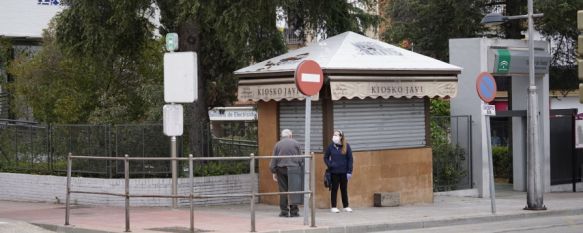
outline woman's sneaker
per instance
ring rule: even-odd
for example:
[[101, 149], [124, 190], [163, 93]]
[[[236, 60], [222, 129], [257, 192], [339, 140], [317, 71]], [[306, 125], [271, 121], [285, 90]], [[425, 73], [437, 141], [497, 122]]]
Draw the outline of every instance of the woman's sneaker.
[[334, 213], [338, 213], [341, 211], [337, 208], [331, 208], [331, 212]]
[[352, 212], [352, 209], [349, 207], [347, 207], [343, 209], [345, 212]]

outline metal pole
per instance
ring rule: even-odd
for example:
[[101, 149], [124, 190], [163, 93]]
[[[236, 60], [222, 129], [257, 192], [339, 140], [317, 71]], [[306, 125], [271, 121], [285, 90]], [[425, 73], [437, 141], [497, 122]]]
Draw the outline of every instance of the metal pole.
[[[305, 141], [304, 144], [305, 152], [304, 152], [306, 156], [310, 154], [310, 139], [311, 133], [310, 129], [311, 123], [311, 100], [312, 100], [311, 96], [306, 96], [305, 111], [305, 133], [304, 137]], [[309, 190], [309, 180], [310, 162], [309, 158], [304, 158], [304, 191]], [[308, 207], [309, 195], [304, 193], [304, 202], [303, 200], [304, 206], [303, 205], [304, 212], [304, 225], [308, 225]]]
[[527, 193], [527, 203], [526, 210], [547, 210], [543, 203], [543, 189], [542, 172], [540, 147], [541, 143], [539, 139], [539, 117], [537, 91], [535, 80], [534, 42], [533, 33], [534, 28], [533, 23], [533, 0], [528, 0], [528, 38], [529, 60], [529, 84], [528, 93], [529, 97], [528, 106], [528, 142], [527, 171], [528, 176]]
[[250, 173], [251, 177], [252, 191], [250, 203], [251, 215], [251, 232], [256, 232], [255, 219], [255, 185], [256, 181], [255, 176], [255, 157], [254, 153], [250, 153]]
[[190, 191], [190, 232], [193, 233], [195, 232], [194, 227], [194, 213], [193, 201], [194, 189], [193, 170], [193, 155], [191, 154], [189, 154], [189, 171]]
[[[177, 149], [176, 136], [172, 136], [171, 139], [171, 157], [173, 160], [171, 161], [172, 189], [172, 195], [176, 196], [177, 194], [177, 160], [174, 159], [177, 158]], [[177, 200], [176, 198], [172, 198], [172, 208], [177, 208]]]
[[71, 181], [72, 159], [71, 157], [72, 155], [72, 153], [70, 153], [68, 154], [67, 163], [67, 178], [66, 197], [66, 208], [65, 225], [71, 225], [69, 224], [70, 210], [70, 197], [71, 189], [70, 191]]
[[311, 193], [310, 197], [311, 213], [311, 227], [316, 227], [315, 218], [315, 203], [316, 185], [316, 181], [315, 177], [316, 175], [315, 170], [316, 165], [315, 164], [315, 155], [312, 151], [311, 155], [312, 157], [310, 158], [311, 162], [311, 171], [310, 175], [311, 179], [310, 182], [311, 188], [310, 186]]
[[496, 214], [495, 190], [494, 182], [493, 161], [492, 153], [491, 138], [490, 116], [485, 116], [487, 139], [488, 160], [489, 166], [489, 180], [490, 180], [489, 184], [491, 203], [491, 210], [492, 214]]
[[125, 232], [131, 232], [130, 227], [130, 222], [129, 207], [130, 203], [129, 194], [129, 168], [130, 168], [128, 159], [129, 155], [125, 154], [124, 167], [125, 187]]

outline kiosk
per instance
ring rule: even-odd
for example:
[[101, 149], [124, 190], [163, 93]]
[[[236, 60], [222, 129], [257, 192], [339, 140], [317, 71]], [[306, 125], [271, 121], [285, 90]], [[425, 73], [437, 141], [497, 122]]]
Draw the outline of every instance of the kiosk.
[[[450, 98], [455, 96], [457, 91], [457, 75], [461, 72], [461, 68], [351, 32], [346, 32], [327, 39], [236, 71], [235, 75], [239, 78], [238, 97], [240, 101], [256, 101], [258, 114], [258, 132], [259, 156], [271, 155], [274, 144], [279, 140], [279, 132], [283, 129], [292, 129], [295, 140], [304, 144], [304, 96], [296, 89], [293, 78], [295, 68], [304, 60], [315, 60], [321, 67], [324, 74], [324, 84], [318, 95], [312, 96], [310, 149], [316, 153], [316, 204], [318, 208], [329, 208], [330, 194], [323, 184], [324, 166], [322, 155], [323, 148], [330, 144], [334, 128], [343, 130], [353, 151], [354, 161], [354, 172], [348, 186], [351, 207], [372, 207], [374, 192], [399, 192], [401, 204], [433, 201], [432, 162], [432, 152], [429, 140], [429, 99], [436, 97]], [[269, 160], [259, 160], [259, 192], [275, 192], [278, 186], [272, 179], [268, 166]], [[277, 196], [262, 197], [261, 202], [276, 204]]]

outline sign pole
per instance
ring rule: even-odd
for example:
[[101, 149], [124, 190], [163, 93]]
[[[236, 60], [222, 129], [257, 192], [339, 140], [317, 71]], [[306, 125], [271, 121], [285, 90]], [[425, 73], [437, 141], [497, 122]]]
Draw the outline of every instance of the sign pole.
[[[171, 157], [172, 159], [171, 163], [172, 183], [172, 195], [175, 196], [177, 195], [177, 160], [175, 160], [177, 157], [177, 143], [176, 136], [171, 136]], [[172, 208], [177, 208], [177, 200], [174, 196], [172, 199]]]
[[[304, 152], [306, 156], [310, 156], [310, 148], [311, 106], [312, 96], [318, 94], [323, 85], [323, 72], [318, 63], [312, 60], [305, 60], [299, 64], [295, 71], [294, 76], [296, 87], [301, 93], [305, 95], [305, 117]], [[311, 190], [309, 185], [310, 179], [309, 180], [310, 175], [316, 175], [310, 173], [310, 167], [316, 164], [310, 164], [310, 160], [306, 157], [304, 160], [304, 175], [303, 179], [304, 183], [304, 191], [310, 190], [311, 191], [311, 194], [305, 193], [303, 201], [304, 207], [304, 225], [308, 225], [308, 205], [310, 194], [312, 199], [314, 198], [315, 190]], [[313, 215], [311, 219], [316, 219]], [[315, 161], [313, 157], [311, 161]], [[315, 225], [315, 220], [312, 225]], [[313, 210], [312, 215], [315, 213]]]
[[[318, 63], [312, 60], [305, 60], [299, 64], [294, 73], [294, 79], [296, 84], [296, 88], [306, 97], [306, 106], [304, 138], [304, 154], [310, 156], [310, 131], [312, 111], [312, 96], [318, 94], [324, 83], [324, 73]], [[310, 166], [315, 166], [316, 163], [310, 165], [310, 160], [306, 157], [304, 160], [304, 191], [310, 190], [310, 186], [309, 177], [315, 175], [310, 172]], [[308, 193], [304, 193], [304, 225], [308, 225], [308, 205], [309, 199]], [[310, 195], [314, 195], [315, 190], [312, 190]], [[313, 215], [311, 219], [316, 219]], [[312, 161], [316, 161], [314, 159], [312, 156]], [[312, 196], [313, 201], [315, 197]]]
[[[304, 155], [310, 155], [310, 149], [311, 121], [311, 96], [306, 96], [305, 102], [305, 137], [304, 144], [305, 150]], [[309, 158], [304, 158], [304, 190], [309, 190], [309, 174], [311, 164]], [[308, 225], [308, 204], [309, 196], [306, 192], [304, 195], [303, 205], [304, 213], [304, 225]]]
[[485, 118], [481, 118], [485, 121], [487, 155], [488, 159], [489, 181], [489, 186], [491, 202], [491, 210], [492, 214], [496, 214], [495, 193], [494, 180], [493, 165], [492, 148], [491, 143], [490, 120], [490, 116], [495, 115], [495, 106], [486, 104], [495, 100], [497, 89], [496, 82], [494, 78], [490, 73], [486, 72], [481, 72], [478, 76], [476, 80], [476, 89], [478, 96], [481, 100], [482, 115]]
[[494, 178], [493, 165], [492, 148], [491, 144], [490, 117], [489, 115], [485, 115], [485, 119], [487, 136], [488, 160], [489, 166], [489, 180], [490, 180], [489, 184], [491, 203], [491, 210], [492, 214], [496, 214], [496, 208], [495, 193]]

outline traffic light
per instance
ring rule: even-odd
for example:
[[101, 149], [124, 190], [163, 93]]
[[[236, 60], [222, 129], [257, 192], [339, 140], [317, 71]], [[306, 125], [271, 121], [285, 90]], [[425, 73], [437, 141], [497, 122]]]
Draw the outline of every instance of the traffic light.
[[[577, 25], [579, 32], [577, 48], [577, 59], [578, 73], [578, 77], [579, 81], [583, 81], [583, 10], [579, 10], [577, 13]], [[579, 93], [580, 103], [583, 103], [583, 84], [579, 84]]]
[[[577, 25], [579, 32], [577, 50], [577, 59], [578, 73], [578, 77], [579, 81], [583, 81], [583, 10], [579, 10], [577, 13]], [[583, 84], [579, 84], [579, 93], [580, 103], [583, 103]]]

